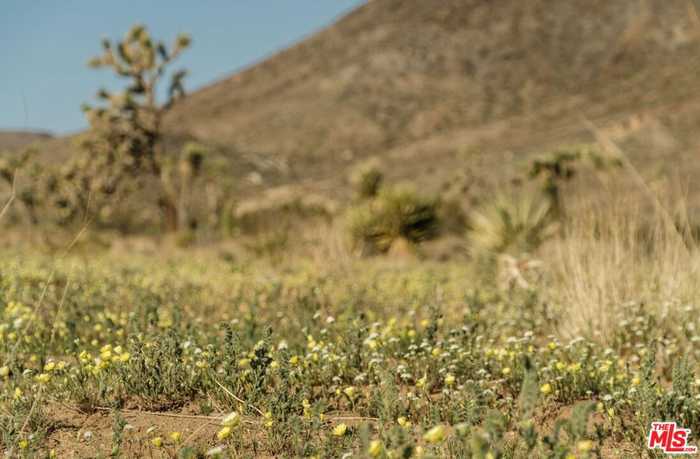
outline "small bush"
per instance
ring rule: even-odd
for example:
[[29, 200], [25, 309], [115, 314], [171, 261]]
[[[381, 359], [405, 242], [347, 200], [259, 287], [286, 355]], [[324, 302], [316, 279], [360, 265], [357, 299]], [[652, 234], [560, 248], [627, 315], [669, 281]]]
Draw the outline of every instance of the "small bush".
[[434, 237], [439, 229], [438, 208], [438, 199], [434, 197], [421, 195], [412, 188], [407, 186], [396, 186], [382, 189], [374, 199], [360, 204], [350, 209], [348, 217], [349, 230], [354, 246], [363, 254], [383, 253], [389, 250], [393, 242], [399, 239], [404, 239], [411, 243], [417, 243]]
[[565, 216], [564, 193], [566, 189], [564, 185], [569, 182], [586, 166], [599, 172], [623, 166], [621, 160], [607, 155], [594, 145], [583, 144], [561, 147], [553, 151], [534, 159], [531, 163], [527, 177], [532, 180], [540, 180], [542, 192], [550, 200], [553, 214], [559, 218]]
[[384, 175], [381, 169], [380, 163], [375, 159], [370, 159], [357, 167], [351, 175], [350, 180], [356, 194], [359, 199], [366, 199], [375, 197], [379, 192], [384, 179]]
[[530, 252], [536, 249], [546, 240], [553, 235], [555, 228], [555, 223], [552, 217], [550, 201], [543, 198], [538, 194], [521, 194], [516, 196], [501, 195], [493, 202], [474, 212], [471, 218], [471, 226], [468, 232], [468, 238], [474, 251], [489, 254], [502, 254], [507, 253], [515, 255]]

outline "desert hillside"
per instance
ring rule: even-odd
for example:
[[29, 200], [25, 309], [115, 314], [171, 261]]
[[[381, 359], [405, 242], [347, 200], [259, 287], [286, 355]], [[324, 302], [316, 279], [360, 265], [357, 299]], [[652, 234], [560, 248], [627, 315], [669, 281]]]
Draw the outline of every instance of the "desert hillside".
[[[318, 33], [241, 72], [193, 92], [171, 112], [167, 124], [169, 144], [174, 151], [186, 140], [194, 139], [221, 149], [231, 161], [232, 180], [241, 196], [259, 196], [261, 191], [299, 189], [340, 197], [347, 196], [347, 172], [366, 156], [379, 156], [384, 163], [390, 179], [408, 179], [432, 190], [456, 179], [496, 184], [512, 177], [531, 152], [535, 154], [558, 146], [593, 139], [590, 122], [621, 147], [648, 180], [678, 172], [691, 176], [697, 170], [685, 161], [696, 156], [699, 145], [693, 135], [700, 120], [697, 70], [700, 66], [700, 21], [691, 1], [634, 0], [577, 2], [456, 0], [429, 1], [377, 0], [365, 4]], [[69, 137], [45, 141], [43, 151], [49, 161], [64, 158], [74, 146]], [[0, 148], [22, 147], [26, 135], [0, 133]]]
[[5, 150], [14, 150], [22, 148], [35, 143], [45, 142], [47, 140], [53, 138], [50, 134], [42, 132], [28, 131], [0, 130], [0, 151]]
[[695, 148], [688, 135], [698, 122], [697, 69], [700, 62], [700, 26], [691, 2], [675, 0], [563, 2], [531, 1], [442, 0], [438, 2], [383, 0], [366, 4], [314, 36], [242, 72], [195, 92], [175, 110], [168, 124], [175, 139], [194, 137], [222, 146], [236, 157], [241, 174], [255, 173], [257, 187], [302, 183], [332, 193], [347, 175], [345, 170], [362, 156], [381, 155], [394, 175], [437, 186], [457, 169], [471, 169], [474, 174], [489, 175], [517, 164], [517, 155], [591, 137], [582, 119], [587, 118], [622, 145], [633, 161], [646, 167], [648, 159], [671, 158], [677, 163]]

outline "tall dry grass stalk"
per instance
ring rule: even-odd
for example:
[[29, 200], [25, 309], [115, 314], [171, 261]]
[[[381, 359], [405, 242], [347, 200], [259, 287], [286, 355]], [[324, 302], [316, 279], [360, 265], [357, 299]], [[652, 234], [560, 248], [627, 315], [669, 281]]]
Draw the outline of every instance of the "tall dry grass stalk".
[[0, 210], [0, 221], [3, 218], [12, 205], [16, 197], [16, 184], [17, 176], [16, 171], [12, 177], [12, 184], [10, 194], [6, 202]]
[[629, 318], [632, 304], [644, 307], [644, 313], [654, 315], [660, 324], [673, 319], [674, 309], [680, 304], [694, 304], [700, 297], [700, 287], [697, 277], [700, 266], [700, 252], [692, 236], [685, 196], [675, 188], [678, 184], [672, 182], [660, 188], [647, 182], [626, 156], [625, 152], [591, 122], [583, 118], [584, 123], [595, 136], [599, 144], [610, 154], [621, 159], [625, 177], [618, 176], [616, 181], [604, 184], [597, 198], [578, 205], [562, 237], [553, 243], [549, 251], [549, 265], [554, 278], [553, 301], [559, 305], [560, 319], [560, 333], [565, 337], [586, 336], [605, 342], [615, 334], [618, 321]]
[[605, 341], [614, 333], [617, 321], [625, 315], [625, 306], [631, 303], [642, 304], [646, 311], [662, 321], [673, 314], [672, 305], [697, 301], [700, 291], [697, 278], [700, 258], [697, 248], [689, 236], [683, 213], [671, 219], [669, 214], [661, 215], [641, 203], [627, 199], [612, 203], [591, 204], [588, 208], [581, 209], [568, 225], [564, 236], [551, 245], [549, 252], [551, 270], [556, 280], [553, 289], [556, 303], [561, 307], [561, 332], [565, 337], [586, 336]]
[[341, 224], [334, 222], [334, 223], [319, 225], [309, 229], [309, 237], [313, 241], [310, 253], [310, 257], [316, 265], [323, 268], [328, 268], [329, 264], [341, 270], [345, 270], [349, 268], [357, 257], [353, 255], [350, 242]]

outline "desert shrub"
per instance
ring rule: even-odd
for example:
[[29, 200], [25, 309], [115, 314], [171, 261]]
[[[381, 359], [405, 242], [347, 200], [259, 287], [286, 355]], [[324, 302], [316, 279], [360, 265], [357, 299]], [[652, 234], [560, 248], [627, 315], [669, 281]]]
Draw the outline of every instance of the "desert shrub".
[[551, 208], [554, 215], [560, 218], [564, 216], [565, 208], [562, 192], [565, 184], [573, 179], [582, 167], [589, 167], [599, 172], [623, 165], [618, 158], [612, 158], [606, 155], [595, 146], [585, 144], [562, 147], [537, 157], [529, 164], [528, 179], [539, 181], [543, 193], [551, 202]]
[[[36, 221], [36, 209], [38, 197], [32, 184], [17, 189], [17, 176], [24, 173], [36, 152], [34, 148], [29, 148], [17, 154], [13, 154], [9, 152], [0, 152], [0, 183], [5, 183], [9, 191], [9, 200], [3, 201], [3, 207], [6, 202], [10, 204], [15, 200], [21, 205], [30, 222], [33, 223]], [[0, 213], [4, 213], [8, 208], [0, 208]]]
[[356, 249], [363, 254], [382, 253], [388, 251], [394, 241], [402, 239], [412, 243], [417, 243], [435, 237], [439, 229], [438, 208], [439, 200], [432, 196], [421, 195], [411, 187], [402, 185], [382, 189], [374, 199], [358, 204], [350, 209], [348, 215], [348, 225], [351, 238]]
[[550, 201], [538, 194], [528, 193], [514, 195], [499, 195], [494, 201], [487, 204], [472, 213], [468, 233], [468, 238], [473, 251], [483, 254], [507, 254], [516, 255], [533, 251], [554, 234], [556, 226], [552, 217]]
[[582, 207], [577, 219], [570, 222], [563, 237], [551, 245], [551, 254], [547, 258], [547, 263], [556, 279], [557, 288], [551, 292], [556, 302], [562, 305], [563, 328], [572, 335], [586, 335], [594, 332], [603, 340], [620, 327], [620, 320], [629, 314], [626, 304], [644, 304], [644, 310], [663, 325], [674, 314], [677, 302], [695, 304], [698, 298], [697, 275], [699, 264], [697, 248], [690, 246], [673, 224], [663, 216], [650, 213], [647, 208], [626, 199], [614, 199], [604, 203]]
[[441, 197], [440, 204], [438, 210], [438, 216], [441, 223], [441, 228], [444, 232], [459, 235], [463, 235], [468, 223], [468, 216], [463, 204], [464, 200], [462, 196], [447, 195], [443, 194]]
[[352, 172], [350, 177], [350, 181], [354, 189], [356, 194], [359, 199], [365, 199], [374, 197], [378, 194], [383, 183], [384, 177], [379, 161], [375, 159], [371, 159], [356, 167]]
[[334, 201], [317, 194], [304, 194], [288, 189], [274, 190], [263, 197], [241, 201], [232, 211], [232, 224], [239, 233], [257, 235], [261, 233], [271, 231], [276, 232], [282, 228], [290, 228], [307, 223], [313, 220], [329, 220], [336, 211], [336, 205]]
[[193, 214], [193, 196], [194, 188], [203, 172], [205, 160], [211, 153], [205, 145], [193, 142], [189, 142], [184, 145], [179, 155], [170, 157], [162, 164], [161, 179], [162, 187], [173, 202], [172, 207], [161, 202], [161, 206], [165, 212], [169, 211], [174, 213], [167, 218], [176, 220], [176, 228], [193, 230], [197, 225], [197, 220]]

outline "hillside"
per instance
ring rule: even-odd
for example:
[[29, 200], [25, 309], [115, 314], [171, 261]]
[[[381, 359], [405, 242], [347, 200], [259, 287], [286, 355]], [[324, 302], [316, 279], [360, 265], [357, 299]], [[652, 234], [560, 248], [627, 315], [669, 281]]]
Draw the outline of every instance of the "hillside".
[[16, 150], [38, 142], [43, 142], [53, 137], [50, 134], [42, 132], [30, 131], [22, 131], [0, 130], [0, 151], [7, 150]]
[[[691, 176], [700, 171], [695, 156], [700, 144], [695, 133], [700, 121], [697, 71], [700, 66], [700, 21], [692, 3], [682, 0], [563, 1], [475, 0], [374, 0], [362, 6], [320, 32], [243, 71], [194, 92], [174, 109], [166, 123], [168, 143], [173, 150], [190, 138], [219, 147], [231, 160], [231, 179], [242, 197], [279, 196], [278, 190], [310, 191], [341, 198], [347, 195], [347, 171], [367, 156], [381, 156], [391, 179], [408, 179], [428, 189], [438, 189], [455, 180], [495, 186], [512, 177], [529, 155], [560, 145], [593, 139], [585, 118], [619, 144], [649, 180], [677, 172]], [[53, 162], [64, 158], [73, 146], [70, 138], [54, 138], [43, 144], [46, 157]], [[0, 132], [0, 146], [20, 146], [6, 140]]]
[[238, 74], [193, 93], [170, 117], [170, 132], [178, 138], [195, 137], [221, 145], [237, 157], [242, 174], [255, 171], [260, 187], [300, 182], [330, 192], [337, 190], [350, 164], [367, 155], [381, 155], [396, 177], [409, 178], [434, 186], [447, 179], [452, 171], [468, 168], [477, 175], [491, 175], [506, 166], [513, 167], [518, 154], [591, 137], [581, 118], [590, 119], [628, 148], [634, 162], [645, 163], [645, 158], [687, 154], [699, 118], [696, 71], [700, 62], [699, 26], [693, 5], [684, 1], [595, 1], [585, 2], [445, 0], [438, 2], [379, 0], [366, 4], [314, 36]]

